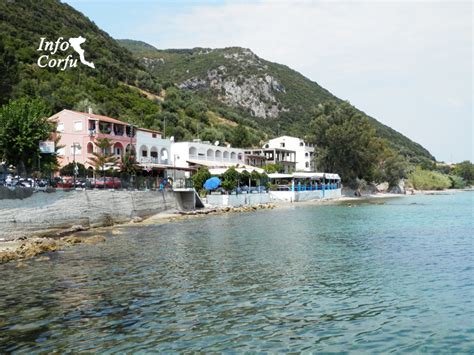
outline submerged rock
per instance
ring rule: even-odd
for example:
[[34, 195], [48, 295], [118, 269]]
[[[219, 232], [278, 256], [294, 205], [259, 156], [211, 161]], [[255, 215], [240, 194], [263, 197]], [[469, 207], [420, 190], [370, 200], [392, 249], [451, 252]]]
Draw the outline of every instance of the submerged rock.
[[139, 223], [143, 221], [143, 218], [137, 216], [132, 219], [132, 223]]
[[70, 236], [62, 238], [62, 241], [68, 244], [78, 244], [82, 243], [87, 244], [97, 244], [103, 242], [105, 242], [106, 238], [100, 235], [96, 235], [94, 236]]

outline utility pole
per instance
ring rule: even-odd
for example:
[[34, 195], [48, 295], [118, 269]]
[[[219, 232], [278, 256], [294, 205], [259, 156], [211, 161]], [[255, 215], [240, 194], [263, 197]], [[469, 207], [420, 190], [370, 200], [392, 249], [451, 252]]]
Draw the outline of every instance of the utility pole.
[[[128, 159], [132, 159], [133, 146], [132, 141], [133, 143], [133, 137], [134, 125], [132, 124], [130, 124], [130, 147]], [[130, 175], [130, 188], [134, 182], [133, 175], [133, 173], [131, 177]], [[139, 160], [137, 159], [134, 161], [136, 162]]]
[[78, 171], [78, 169], [75, 158], [76, 148], [76, 146], [79, 150], [81, 147], [79, 144], [80, 143], [73, 143], [71, 147], [73, 150], [73, 162], [74, 166], [73, 177], [73, 187], [75, 190], [76, 186], [76, 178]]

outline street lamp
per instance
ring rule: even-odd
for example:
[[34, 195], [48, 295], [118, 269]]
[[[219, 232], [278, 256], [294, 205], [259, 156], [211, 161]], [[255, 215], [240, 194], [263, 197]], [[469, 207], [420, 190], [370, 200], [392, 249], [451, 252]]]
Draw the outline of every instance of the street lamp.
[[76, 186], [76, 177], [78, 173], [78, 167], [75, 159], [76, 149], [80, 150], [81, 149], [81, 145], [78, 143], [73, 143], [71, 146], [71, 147], [73, 151], [73, 162], [74, 166], [73, 177], [73, 187], [75, 190]]
[[173, 159], [173, 185], [175, 184], [176, 180], [176, 158], [180, 160], [179, 155], [174, 154]]

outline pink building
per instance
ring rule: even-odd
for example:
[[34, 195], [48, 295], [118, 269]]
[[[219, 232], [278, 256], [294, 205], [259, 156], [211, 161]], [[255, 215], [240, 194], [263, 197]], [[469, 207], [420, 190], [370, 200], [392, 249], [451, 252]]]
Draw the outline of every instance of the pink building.
[[[130, 146], [135, 147], [136, 142], [135, 131], [130, 124], [116, 119], [105, 116], [69, 110], [62, 110], [49, 118], [57, 122], [57, 131], [61, 138], [59, 144], [65, 146], [58, 151], [58, 159], [61, 167], [75, 161], [83, 164], [87, 167], [91, 167], [89, 160], [92, 156], [92, 153], [98, 149], [95, 143], [98, 138], [109, 138], [113, 144], [113, 152], [119, 159], [124, 152], [129, 150]], [[74, 150], [73, 146], [77, 147]]]

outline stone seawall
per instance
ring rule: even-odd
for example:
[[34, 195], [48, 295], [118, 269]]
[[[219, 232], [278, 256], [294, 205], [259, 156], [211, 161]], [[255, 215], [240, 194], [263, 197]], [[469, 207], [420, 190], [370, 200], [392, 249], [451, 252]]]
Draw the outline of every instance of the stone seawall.
[[181, 203], [174, 193], [169, 191], [86, 190], [82, 191], [59, 191], [52, 193], [36, 192], [32, 196], [20, 200], [16, 199], [0, 199], [0, 238], [6, 240], [13, 239], [20, 236], [46, 233], [50, 231], [69, 228], [79, 225], [86, 228], [104, 226], [129, 221], [135, 217], [146, 217], [163, 211], [181, 209]]

